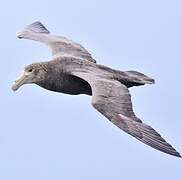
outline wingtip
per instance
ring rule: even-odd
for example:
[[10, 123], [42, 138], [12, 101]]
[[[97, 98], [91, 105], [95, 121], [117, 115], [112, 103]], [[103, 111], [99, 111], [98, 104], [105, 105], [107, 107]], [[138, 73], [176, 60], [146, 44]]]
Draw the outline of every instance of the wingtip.
[[24, 38], [24, 34], [27, 32], [29, 32], [42, 33], [49, 34], [50, 32], [40, 21], [36, 21], [27, 26], [21, 31], [17, 32], [17, 37], [21, 39], [22, 38]]
[[175, 147], [174, 149], [171, 145], [171, 148], [173, 148], [173, 152], [165, 152], [165, 153], [169, 154], [178, 158], [182, 158], [180, 153], [177, 151], [176, 151]]
[[178, 153], [177, 151], [175, 156], [179, 158], [182, 158], [179, 152]]
[[32, 30], [32, 31], [40, 33], [47, 33], [47, 34], [51, 32], [43, 25], [44, 24], [39, 21], [36, 21], [32, 23], [25, 28], [31, 30]]

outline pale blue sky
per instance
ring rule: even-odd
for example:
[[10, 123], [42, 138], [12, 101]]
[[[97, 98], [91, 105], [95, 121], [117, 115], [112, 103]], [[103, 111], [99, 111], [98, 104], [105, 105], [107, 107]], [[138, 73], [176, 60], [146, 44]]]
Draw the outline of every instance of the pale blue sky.
[[15, 93], [11, 91], [11, 84], [26, 65], [36, 61], [46, 60], [51, 57], [47, 47], [32, 41], [16, 39], [16, 32], [36, 20], [42, 21], [52, 32], [65, 36], [81, 43], [91, 52], [98, 63], [110, 66], [117, 69], [126, 70], [138, 70], [156, 79], [156, 85], [135, 88], [131, 89], [135, 111], [142, 120], [151, 125], [162, 134], [164, 138], [174, 146], [182, 154], [182, 133], [181, 129], [182, 123], [181, 113], [182, 93], [181, 79], [182, 75], [182, 2], [178, 0], [153, 0], [149, 1], [143, 0], [123, 0], [101, 1], [69, 0], [34, 0], [28, 1], [18, 0], [14, 1], [6, 0], [1, 3], [0, 10], [1, 26], [0, 30], [1, 38], [1, 53], [0, 80], [1, 84], [0, 97], [1, 114], [0, 123], [0, 180], [57, 180], [61, 179], [68, 180], [84, 180], [103, 179], [107, 180], [136, 179], [144, 180], [161, 179], [181, 179], [182, 160], [155, 150], [139, 142], [113, 125], [104, 117], [91, 107], [90, 102], [91, 98], [83, 95], [73, 96], [51, 92], [34, 85], [26, 85]]

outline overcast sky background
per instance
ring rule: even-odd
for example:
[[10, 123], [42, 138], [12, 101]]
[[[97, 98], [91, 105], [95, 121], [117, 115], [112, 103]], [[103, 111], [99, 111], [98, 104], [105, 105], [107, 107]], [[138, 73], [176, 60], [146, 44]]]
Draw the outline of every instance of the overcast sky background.
[[144, 121], [156, 129], [170, 143], [182, 154], [182, 120], [181, 116], [182, 90], [182, 10], [182, 0], [154, 0], [150, 1], [140, 0], [123, 0], [101, 1], [95, 0], [90, 1], [80, 0], [50, 0], [35, 0], [27, 1], [19, 0], [13, 1], [7, 0], [1, 2], [0, 11], [1, 26], [0, 31], [1, 36], [0, 69], [0, 82], [1, 86], [0, 97], [0, 180], [48, 180], [52, 179], [77, 180], [84, 180], [103, 179], [107, 180], [136, 179], [144, 180], [163, 179], [181, 179], [182, 160], [155, 150], [141, 143], [123, 132], [112, 124], [104, 117], [91, 107], [90, 102], [91, 98], [84, 95], [76, 96], [54, 93], [43, 89], [35, 85], [26, 85], [15, 93], [11, 89], [12, 83], [17, 77], [25, 65], [38, 61], [50, 60], [51, 54], [47, 47], [38, 43], [27, 40], [17, 40], [16, 32], [34, 21], [39, 20], [44, 23], [51, 32], [65, 36], [82, 44], [91, 52], [98, 63], [110, 66], [117, 69], [126, 70], [137, 70], [155, 78], [156, 84], [150, 86], [131, 88], [132, 97], [136, 114]]

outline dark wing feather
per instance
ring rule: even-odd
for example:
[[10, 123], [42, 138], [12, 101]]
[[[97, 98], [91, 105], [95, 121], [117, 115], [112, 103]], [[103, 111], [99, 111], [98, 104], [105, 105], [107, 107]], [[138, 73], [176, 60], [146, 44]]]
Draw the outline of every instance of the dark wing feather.
[[122, 85], [120, 82], [113, 80], [102, 79], [96, 76], [92, 76], [90, 72], [89, 73], [83, 72], [78, 72], [78, 71], [73, 74], [89, 82], [92, 88], [92, 92], [93, 96], [92, 101], [92, 105], [101, 113], [122, 130], [136, 138], [142, 142], [156, 149], [166, 153], [174, 156], [181, 157], [179, 153], [169, 144], [162, 138], [160, 134], [156, 132], [153, 128], [148, 125], [144, 124], [140, 119], [136, 117], [133, 111], [132, 106], [130, 94], [126, 86]]
[[90, 61], [95, 63], [96, 62], [92, 57], [91, 55], [84, 47], [77, 43], [64, 37], [60, 36], [51, 35], [50, 33], [42, 23], [38, 21], [35, 22], [27, 26], [21, 31], [17, 33], [17, 37], [19, 38], [30, 39], [32, 40], [41, 42], [51, 47], [53, 56], [55, 57], [64, 56], [68, 56], [72, 57], [79, 58]]

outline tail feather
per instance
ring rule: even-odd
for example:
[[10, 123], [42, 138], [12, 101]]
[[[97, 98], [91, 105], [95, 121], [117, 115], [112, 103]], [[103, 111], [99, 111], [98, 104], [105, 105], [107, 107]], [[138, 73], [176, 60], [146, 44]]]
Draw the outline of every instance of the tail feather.
[[137, 85], [152, 84], [156, 83], [155, 82], [155, 80], [139, 72], [135, 71], [125, 71], [126, 74], [131, 78], [133, 82], [137, 83]]

